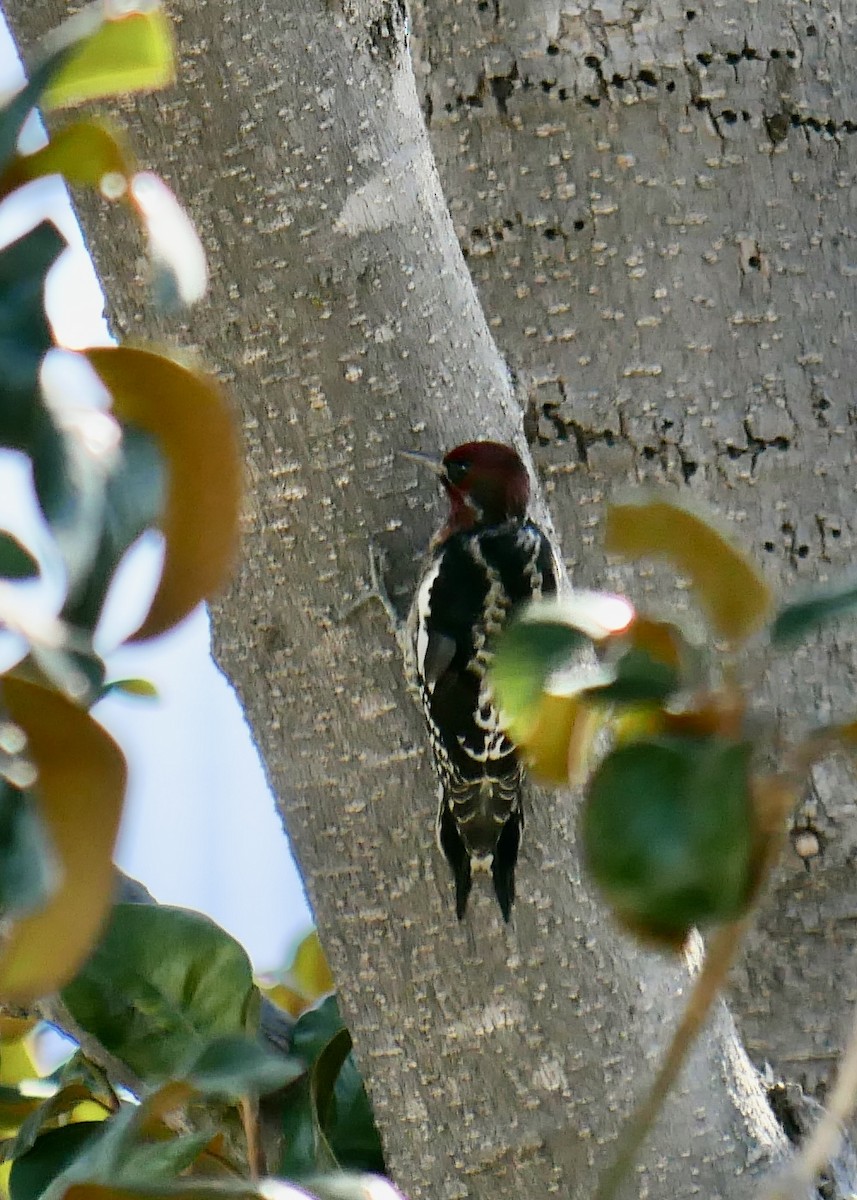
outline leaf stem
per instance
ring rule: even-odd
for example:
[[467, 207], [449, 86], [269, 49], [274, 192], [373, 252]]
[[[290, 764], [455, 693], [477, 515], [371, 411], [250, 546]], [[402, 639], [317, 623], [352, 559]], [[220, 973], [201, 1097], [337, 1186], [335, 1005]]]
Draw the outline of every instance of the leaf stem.
[[248, 1166], [252, 1179], [257, 1180], [266, 1174], [266, 1168], [260, 1134], [258, 1097], [245, 1095], [240, 1098], [239, 1107], [246, 1141]]

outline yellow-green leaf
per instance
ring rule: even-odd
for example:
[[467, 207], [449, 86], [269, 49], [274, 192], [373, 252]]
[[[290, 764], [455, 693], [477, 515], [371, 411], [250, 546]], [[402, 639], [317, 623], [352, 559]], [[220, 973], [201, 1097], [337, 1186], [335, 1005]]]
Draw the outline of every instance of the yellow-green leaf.
[[289, 981], [298, 988], [304, 996], [314, 1001], [335, 991], [335, 982], [323, 950], [316, 930], [312, 930], [299, 944], [289, 971]]
[[29, 753], [38, 771], [37, 791], [41, 813], [63, 870], [59, 885], [44, 909], [15, 922], [0, 950], [0, 997], [9, 1004], [25, 1004], [63, 986], [74, 974], [89, 951], [110, 908], [114, 885], [112, 854], [122, 808], [126, 779], [125, 759], [112, 739], [88, 714], [57, 693], [22, 680], [6, 677], [0, 685], [0, 696], [11, 719], [26, 732]]
[[126, 678], [108, 681], [102, 689], [100, 698], [115, 692], [134, 697], [149, 699], [159, 699], [159, 694], [157, 688], [151, 681], [140, 678]]
[[123, 194], [127, 188], [127, 182], [137, 168], [134, 160], [118, 133], [102, 122], [93, 120], [80, 120], [56, 132], [47, 145], [32, 154], [14, 156], [0, 179], [0, 195], [4, 196], [28, 181], [53, 174], [62, 174], [68, 183], [103, 189], [110, 199]]
[[[61, 28], [58, 35], [76, 38], [79, 29], [85, 33], [79, 44], [53, 78], [43, 95], [42, 104], [47, 110], [74, 106], [89, 101], [169, 86], [175, 79], [175, 58], [170, 23], [162, 5], [152, 0], [141, 0], [135, 5], [109, 6], [104, 3], [95, 4], [68, 22], [65, 31]], [[93, 14], [102, 16], [101, 21], [92, 21]], [[80, 17], [88, 18], [85, 25]]]
[[118, 417], [154, 436], [168, 466], [167, 503], [161, 526], [167, 546], [161, 579], [149, 613], [133, 640], [147, 639], [171, 628], [226, 582], [237, 553], [241, 487], [241, 464], [237, 434], [225, 397], [214, 381], [150, 351], [123, 347], [90, 349], [85, 355], [113, 397], [113, 408]]
[[534, 777], [548, 783], [559, 785], [569, 782], [577, 784], [585, 777], [593, 741], [603, 722], [601, 714], [584, 700], [583, 695], [556, 695], [543, 693], [539, 702], [535, 722], [529, 731], [522, 749], [529, 770]]
[[635, 498], [612, 505], [608, 511], [605, 550], [626, 560], [653, 559], [667, 560], [680, 574], [689, 577], [697, 598], [717, 634], [733, 641], [741, 641], [760, 629], [768, 619], [772, 606], [771, 591], [755, 566], [710, 523], [687, 508], [671, 493], [647, 490]]

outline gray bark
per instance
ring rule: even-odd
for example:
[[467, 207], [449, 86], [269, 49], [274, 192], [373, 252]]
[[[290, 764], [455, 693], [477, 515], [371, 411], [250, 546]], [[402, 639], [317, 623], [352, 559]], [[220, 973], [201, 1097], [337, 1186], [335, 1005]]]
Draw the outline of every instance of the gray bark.
[[[127, 107], [132, 137], [190, 205], [214, 267], [211, 298], [184, 330], [228, 382], [243, 414], [250, 482], [244, 563], [216, 614], [218, 656], [243, 698], [294, 842], [399, 1183], [415, 1196], [589, 1195], [622, 1117], [646, 1083], [681, 1003], [684, 972], [619, 937], [579, 876], [569, 796], [534, 796], [514, 927], [505, 930], [483, 891], [463, 927], [453, 920], [449, 882], [432, 846], [434, 791], [418, 717], [404, 689], [395, 642], [373, 606], [341, 618], [365, 578], [370, 536], [388, 552], [393, 595], [405, 596], [436, 513], [424, 482], [392, 454], [395, 448], [437, 449], [476, 435], [519, 437], [520, 411], [482, 311], [522, 384], [541, 475], [554, 502], [575, 581], [627, 590], [631, 577], [602, 562], [596, 528], [601, 503], [619, 480], [668, 476], [715, 500], [782, 575], [833, 568], [851, 546], [846, 349], [854, 281], [848, 258], [848, 86], [826, 16], [816, 22], [817, 59], [804, 57], [809, 17], [783, 31], [772, 5], [727, 5], [710, 18], [665, 5], [656, 10], [441, 5], [415, 16], [420, 87], [430, 100], [432, 145], [447, 196], [442, 197], [396, 8], [381, 4], [261, 6], [191, 4], [174, 4], [183, 61], [177, 90]], [[637, 1186], [651, 1196], [746, 1195], [780, 1137], [721, 1009], [656, 1132]], [[121, 333], [159, 335], [114, 216], [83, 208]], [[760, 937], [744, 974], [748, 1035], [768, 1054], [773, 942]], [[62, 4], [6, 3], [24, 45], [60, 18]], [[826, 926], [815, 917], [785, 952], [796, 988], [813, 980], [805, 950]], [[832, 648], [824, 664], [803, 656], [816, 695], [823, 665], [843, 669], [829, 696], [844, 701], [850, 657]], [[801, 863], [782, 876], [788, 895], [807, 878]], [[478, 300], [453, 233], [459, 234], [479, 291]], [[844, 904], [835, 932], [851, 937]], [[650, 576], [637, 591], [658, 593]]]
[[[715, 6], [671, 0], [647, 6], [607, 2], [567, 4], [485, 0], [465, 6], [438, 4], [418, 9], [416, 42], [433, 146], [456, 227], [501, 350], [526, 384], [537, 465], [549, 486], [566, 556], [578, 583], [628, 590], [641, 601], [666, 594], [663, 577], [636, 578], [604, 562], [596, 526], [603, 501], [627, 482], [665, 479], [714, 504], [780, 587], [799, 588], [850, 571], [854, 554], [854, 442], [857, 423], [852, 376], [857, 249], [854, 216], [857, 116], [854, 16], [848, 5], [731, 0]], [[857, 898], [853, 868], [857, 839], [854, 777], [841, 764], [818, 769], [793, 825], [794, 851], [787, 856], [735, 979], [735, 1010], [753, 1058], [823, 1097], [857, 994]], [[815, 711], [825, 720], [854, 713], [854, 640], [843, 626], [827, 642], [809, 645], [773, 671], [768, 696], [793, 731]]]

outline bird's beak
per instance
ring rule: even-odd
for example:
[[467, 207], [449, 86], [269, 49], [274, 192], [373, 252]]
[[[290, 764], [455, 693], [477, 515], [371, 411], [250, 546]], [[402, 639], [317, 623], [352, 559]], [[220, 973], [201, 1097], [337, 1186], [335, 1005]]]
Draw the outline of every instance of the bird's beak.
[[445, 478], [445, 471], [442, 460], [437, 456], [422, 452], [414, 451], [398, 451], [399, 456], [411, 461], [418, 463], [426, 467], [441, 479]]

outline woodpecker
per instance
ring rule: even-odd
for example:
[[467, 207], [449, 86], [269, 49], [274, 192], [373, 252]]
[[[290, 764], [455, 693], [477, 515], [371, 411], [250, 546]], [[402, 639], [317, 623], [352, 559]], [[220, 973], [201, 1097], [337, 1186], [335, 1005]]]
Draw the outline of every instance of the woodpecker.
[[508, 922], [515, 893], [515, 870], [524, 819], [522, 804], [523, 770], [514, 746], [504, 733], [486, 681], [494, 639], [518, 604], [555, 592], [559, 575], [557, 555], [547, 535], [527, 518], [529, 479], [524, 463], [512, 447], [491, 441], [474, 441], [456, 447], [439, 460], [416, 452], [404, 455], [429, 466], [437, 476], [449, 502], [448, 518], [432, 539], [430, 560], [419, 582], [409, 616], [406, 649], [425, 715], [439, 783], [437, 839], [454, 876], [457, 917], [462, 919], [471, 889], [473, 868], [490, 870], [503, 919]]

